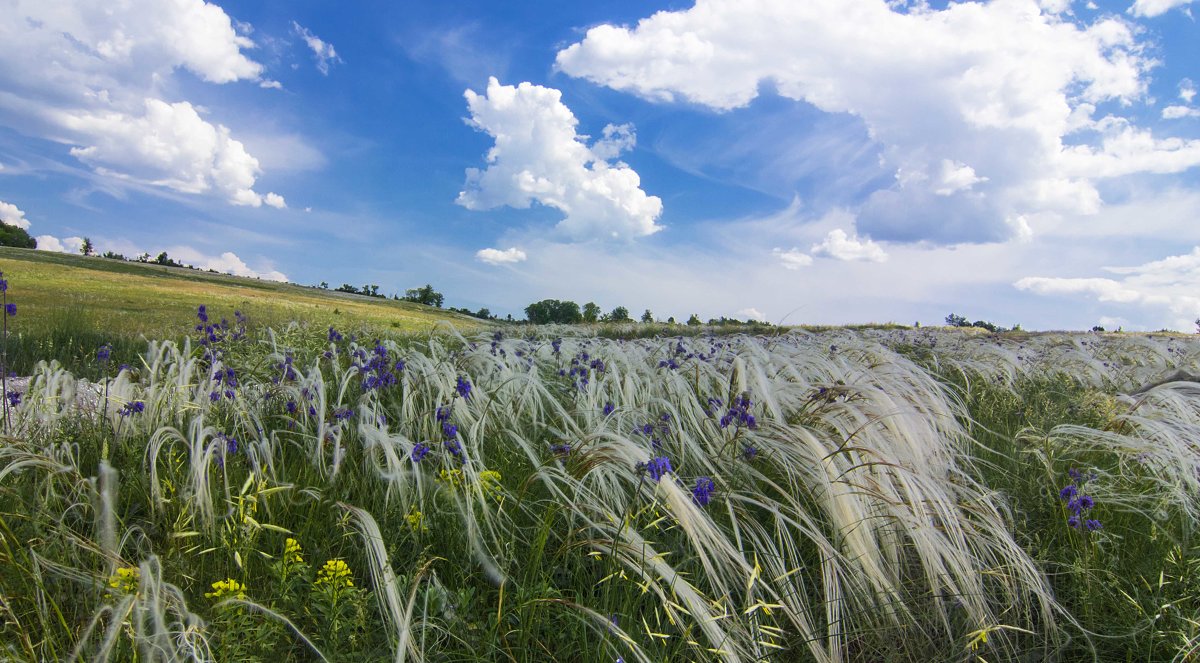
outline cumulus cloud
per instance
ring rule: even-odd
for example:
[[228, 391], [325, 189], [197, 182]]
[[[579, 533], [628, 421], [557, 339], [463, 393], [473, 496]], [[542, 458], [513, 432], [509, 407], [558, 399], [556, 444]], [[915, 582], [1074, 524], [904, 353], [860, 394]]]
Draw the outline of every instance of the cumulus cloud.
[[515, 247], [505, 250], [501, 250], [493, 248], [486, 248], [476, 252], [475, 256], [477, 260], [493, 265], [510, 264], [521, 262], [526, 260], [527, 256], [525, 252]]
[[209, 122], [191, 102], [164, 100], [176, 70], [184, 69], [214, 85], [246, 80], [271, 85], [261, 77], [264, 68], [242, 52], [255, 46], [219, 7], [201, 0], [139, 0], [105, 4], [14, 0], [5, 8], [7, 19], [0, 24], [0, 37], [6, 46], [0, 53], [0, 120], [24, 133], [67, 144], [71, 154], [104, 176], [195, 193], [217, 191], [234, 204], [260, 206], [264, 197], [252, 189], [260, 170], [257, 162], [222, 124]]
[[1165, 13], [1177, 7], [1182, 7], [1189, 4], [1194, 0], [1135, 0], [1134, 4], [1130, 7], [1129, 12], [1135, 16], [1148, 17], [1154, 17]]
[[1200, 117], [1200, 109], [1190, 107], [1182, 105], [1171, 105], [1164, 108], [1161, 115], [1163, 119], [1175, 119]]
[[232, 252], [224, 252], [217, 256], [209, 256], [188, 247], [177, 247], [169, 254], [199, 268], [206, 270], [210, 269], [220, 272], [240, 276], [280, 282], [288, 282], [287, 276], [281, 272], [273, 269], [256, 270], [251, 268], [238, 256]]
[[[146, 99], [140, 116], [114, 112], [93, 112], [63, 115], [62, 124], [88, 139], [90, 144], [72, 148], [69, 153], [103, 173], [192, 193], [201, 193], [216, 188], [233, 204], [259, 207], [264, 198], [252, 189], [260, 168], [257, 160], [246, 151], [242, 143], [232, 138], [228, 127], [207, 123], [188, 101], [169, 104], [157, 99]], [[272, 206], [283, 205], [283, 198], [268, 192]]]
[[273, 192], [268, 192], [263, 198], [263, 203], [271, 207], [279, 209], [286, 209], [287, 205], [285, 199], [281, 196]]
[[1187, 78], [1183, 78], [1179, 84], [1179, 98], [1183, 100], [1186, 103], [1191, 103], [1196, 95], [1196, 90], [1194, 82]]
[[784, 268], [791, 270], [797, 270], [812, 265], [814, 258], [794, 247], [786, 251], [777, 247], [773, 249], [773, 253], [780, 261]]
[[25, 218], [25, 213], [14, 204], [3, 201], [0, 201], [0, 222], [13, 226], [28, 230], [30, 226], [30, 222]]
[[331, 63], [342, 63], [341, 59], [337, 54], [333, 45], [324, 41], [293, 20], [293, 31], [303, 39], [309, 48], [313, 52], [318, 70], [324, 75], [328, 75]]
[[1200, 264], [1200, 247], [1195, 247], [1190, 253], [1166, 258], [1131, 267], [1108, 267], [1104, 270], [1119, 277], [1027, 277], [1014, 282], [1015, 288], [1048, 296], [1089, 298], [1104, 303], [1145, 306], [1169, 314], [1175, 329], [1190, 329], [1192, 322], [1200, 312]]
[[760, 322], [766, 320], [766, 316], [755, 308], [751, 307], [742, 309], [736, 312], [736, 315], [751, 320], [759, 321]]
[[888, 256], [881, 246], [868, 238], [861, 238], [855, 234], [847, 234], [843, 229], [835, 229], [830, 231], [823, 241], [812, 246], [810, 250], [813, 255], [824, 256], [844, 261], [885, 262]]
[[1059, 17], [1067, 3], [1027, 0], [981, 3], [952, 3], [939, 11], [923, 3], [897, 8], [882, 0], [816, 0], [786, 3], [745, 3], [734, 0], [698, 0], [690, 9], [658, 12], [630, 27], [600, 24], [557, 54], [556, 65], [564, 73], [659, 102], [690, 102], [726, 112], [747, 106], [765, 89], [831, 113], [849, 113], [863, 120], [870, 138], [882, 147], [882, 163], [898, 175], [892, 185], [876, 190], [859, 212], [859, 228], [884, 241], [992, 241], [1011, 237], [1010, 217], [1052, 209], [1081, 214], [1095, 213], [1102, 203], [1097, 180], [1134, 173], [1176, 173], [1200, 164], [1200, 141], [1158, 137], [1109, 116], [1095, 117], [1098, 107], [1118, 109], [1144, 97], [1153, 57], [1144, 52], [1136, 29], [1120, 18], [1104, 14], [1089, 24]]
[[507, 206], [524, 210], [535, 202], [561, 211], [565, 216], [557, 225], [558, 231], [573, 239], [609, 238], [622, 239], [649, 235], [663, 229], [656, 222], [662, 211], [661, 200], [642, 191], [639, 175], [625, 163], [608, 161], [635, 144], [631, 126], [606, 127], [602, 138], [589, 147], [576, 131], [578, 121], [568, 107], [561, 102], [561, 91], [524, 82], [517, 86], [501, 85], [493, 76], [483, 96], [468, 89], [465, 95], [471, 115], [468, 124], [496, 139], [486, 157], [488, 165], [485, 169], [468, 169], [465, 185], [456, 202], [470, 210], [484, 210]]
[[35, 238], [37, 242], [37, 249], [52, 252], [79, 254], [83, 245], [83, 239], [80, 237], [69, 237], [60, 239], [50, 235], [40, 235]]

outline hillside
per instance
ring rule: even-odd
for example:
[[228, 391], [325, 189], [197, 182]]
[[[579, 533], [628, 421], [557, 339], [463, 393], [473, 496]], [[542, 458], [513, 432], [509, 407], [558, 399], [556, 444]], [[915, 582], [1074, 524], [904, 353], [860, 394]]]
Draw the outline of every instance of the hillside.
[[280, 327], [293, 320], [348, 329], [368, 328], [418, 332], [431, 330], [446, 322], [461, 330], [475, 329], [482, 324], [477, 319], [418, 304], [182, 268], [7, 247], [0, 247], [0, 268], [9, 284], [8, 299], [18, 305], [18, 317], [11, 322], [20, 330], [33, 331], [65, 315], [84, 318], [86, 326], [122, 335], [172, 336], [189, 329], [198, 305], [205, 304], [215, 316], [232, 318], [235, 310], [240, 310], [256, 323]]

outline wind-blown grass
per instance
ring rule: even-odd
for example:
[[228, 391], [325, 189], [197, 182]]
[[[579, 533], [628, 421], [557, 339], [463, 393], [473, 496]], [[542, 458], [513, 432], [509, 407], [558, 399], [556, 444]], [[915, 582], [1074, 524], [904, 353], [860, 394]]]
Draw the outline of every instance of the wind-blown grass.
[[[432, 335], [394, 339], [346, 338], [293, 326], [197, 345], [193, 339], [147, 343], [133, 368], [104, 374], [107, 396], [81, 392], [75, 376], [54, 363], [37, 366], [0, 451], [0, 591], [7, 624], [0, 641], [13, 659], [164, 659], [617, 660], [1078, 660], [1086, 656], [1183, 660], [1195, 646], [1199, 583], [1189, 579], [1196, 501], [1200, 388], [1168, 383], [1137, 397], [1119, 396], [1176, 367], [1195, 369], [1195, 343], [1161, 338], [1030, 336], [1013, 342], [943, 332], [871, 330], [752, 336], [632, 339]], [[1059, 490], [1075, 467], [1098, 474], [1088, 483], [1103, 530], [1071, 529]], [[351, 571], [352, 586], [320, 579], [319, 571], [341, 559]], [[234, 597], [212, 584], [229, 578], [245, 587]]]

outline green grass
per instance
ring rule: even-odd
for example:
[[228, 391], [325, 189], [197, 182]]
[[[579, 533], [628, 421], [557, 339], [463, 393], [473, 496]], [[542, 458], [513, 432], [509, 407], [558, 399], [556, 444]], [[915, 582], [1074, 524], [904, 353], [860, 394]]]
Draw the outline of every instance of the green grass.
[[[76, 406], [74, 374], [45, 364], [29, 368], [36, 380], [3, 421], [0, 467], [0, 647], [11, 660], [200, 660], [677, 661], [1190, 661], [1200, 634], [1200, 552], [1194, 543], [1200, 460], [1193, 434], [1200, 426], [1200, 389], [1169, 383], [1136, 398], [1122, 395], [1179, 366], [1196, 371], [1200, 350], [1191, 338], [1076, 335], [986, 336], [955, 331], [872, 328], [724, 336], [598, 339], [593, 331], [519, 329], [526, 337], [398, 335], [387, 324], [335, 343], [318, 324], [252, 328], [216, 344], [216, 358], [194, 344], [133, 342], [116, 348], [133, 368], [87, 365], [106, 387], [96, 409]], [[15, 353], [94, 357], [94, 344], [111, 340], [89, 306], [39, 320], [41, 343]], [[1097, 475], [1081, 487], [1095, 499], [1101, 530], [1072, 529], [1060, 492], [1072, 468]], [[404, 362], [395, 383], [370, 390], [363, 375]], [[662, 455], [673, 467], [658, 480], [638, 465]], [[717, 485], [707, 505], [690, 491], [703, 476]], [[12, 297], [22, 303], [20, 284], [4, 262]], [[190, 329], [195, 311], [188, 305], [178, 326]], [[753, 401], [743, 412], [729, 409], [742, 395]]]
[[188, 331], [198, 304], [207, 304], [230, 316], [235, 308], [247, 314], [257, 325], [281, 327], [297, 319], [318, 326], [336, 325], [340, 328], [426, 332], [445, 322], [463, 330], [477, 329], [482, 323], [477, 319], [413, 303], [371, 297], [182, 268], [23, 249], [0, 247], [0, 267], [10, 282], [9, 300], [17, 302], [26, 331], [51, 323], [62, 310], [82, 306], [88, 313], [87, 324], [104, 334], [124, 336], [173, 337]]

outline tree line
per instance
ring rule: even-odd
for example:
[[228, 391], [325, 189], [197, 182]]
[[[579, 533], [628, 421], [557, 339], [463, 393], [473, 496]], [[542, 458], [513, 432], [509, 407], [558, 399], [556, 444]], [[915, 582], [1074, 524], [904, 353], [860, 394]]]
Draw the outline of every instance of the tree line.
[[[588, 302], [581, 307], [578, 303], [568, 300], [544, 299], [529, 305], [524, 309], [527, 322], [534, 324], [622, 323], [634, 322], [627, 307], [617, 306], [606, 314], [595, 302]], [[709, 319], [706, 323], [696, 314], [692, 314], [686, 321], [686, 325], [695, 326], [706, 324], [714, 325], [767, 324], [770, 323], [748, 322], [725, 317]], [[640, 323], [656, 323], [656, 318], [650, 309], [646, 309], [640, 317]], [[662, 322], [668, 324], [678, 324], [673, 316]]]

